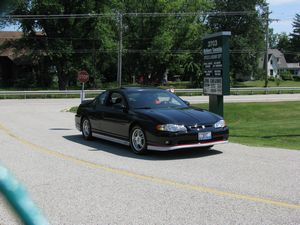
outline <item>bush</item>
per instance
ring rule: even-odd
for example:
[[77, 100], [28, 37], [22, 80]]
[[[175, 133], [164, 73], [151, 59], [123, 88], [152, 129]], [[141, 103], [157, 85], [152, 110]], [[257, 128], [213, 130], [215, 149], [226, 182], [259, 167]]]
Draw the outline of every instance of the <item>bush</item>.
[[285, 72], [281, 73], [281, 76], [282, 80], [293, 80], [293, 75], [288, 71], [283, 71]]
[[275, 80], [274, 80], [276, 84], [277, 87], [279, 87], [281, 82], [281, 79], [279, 77], [275, 77]]
[[275, 77], [268, 77], [268, 80], [271, 81], [275, 81]]
[[300, 81], [300, 75], [294, 75], [293, 78], [294, 81]]

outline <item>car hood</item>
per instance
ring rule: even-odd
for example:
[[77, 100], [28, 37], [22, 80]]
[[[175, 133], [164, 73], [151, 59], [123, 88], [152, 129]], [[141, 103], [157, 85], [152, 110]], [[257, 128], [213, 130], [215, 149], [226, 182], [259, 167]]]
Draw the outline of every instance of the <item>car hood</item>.
[[217, 115], [204, 110], [198, 109], [189, 108], [179, 109], [173, 109], [167, 108], [165, 109], [148, 109], [138, 110], [138, 112], [150, 117], [154, 120], [158, 120], [156, 121], [163, 124], [179, 124], [190, 125], [199, 124], [203, 125], [208, 124], [213, 124], [217, 122], [218, 120], [222, 119], [221, 117]]

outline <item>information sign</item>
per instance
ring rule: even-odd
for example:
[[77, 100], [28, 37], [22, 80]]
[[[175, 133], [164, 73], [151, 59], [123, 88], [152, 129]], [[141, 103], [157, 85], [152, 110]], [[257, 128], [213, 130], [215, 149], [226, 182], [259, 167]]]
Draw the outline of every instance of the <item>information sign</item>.
[[230, 93], [229, 65], [229, 36], [232, 34], [229, 32], [220, 32], [218, 33], [212, 34], [205, 37], [203, 41], [203, 49], [204, 61], [203, 65], [204, 79], [203, 85], [204, 83], [204, 94], [211, 95], [229, 95]]
[[231, 36], [231, 32], [219, 32], [206, 36], [203, 40], [203, 56], [204, 54], [203, 63], [203, 70], [204, 74], [203, 87], [203, 93], [209, 96], [209, 111], [213, 112], [219, 115], [223, 116], [224, 112], [224, 106], [223, 95], [230, 95], [230, 87], [229, 64], [229, 37]]

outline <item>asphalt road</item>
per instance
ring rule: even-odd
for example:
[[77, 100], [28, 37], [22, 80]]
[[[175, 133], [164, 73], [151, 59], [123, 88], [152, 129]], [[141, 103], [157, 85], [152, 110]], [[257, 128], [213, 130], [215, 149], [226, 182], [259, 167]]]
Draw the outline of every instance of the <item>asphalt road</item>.
[[[78, 100], [56, 99], [58, 100], [0, 100], [0, 161], [15, 174], [22, 183], [28, 188], [33, 200], [37, 203], [51, 223], [59, 225], [68, 224], [76, 225], [101, 224], [149, 224], [168, 225], [196, 224], [229, 225], [238, 224], [269, 225], [300, 224], [300, 151], [266, 148], [257, 148], [234, 144], [216, 146], [210, 152], [199, 149], [163, 153], [153, 152], [146, 156], [135, 156], [127, 147], [100, 140], [89, 142], [82, 139], [80, 134], [74, 127], [74, 114], [61, 111], [77, 104]], [[2, 198], [0, 198], [0, 225], [17, 224], [7, 208]]]

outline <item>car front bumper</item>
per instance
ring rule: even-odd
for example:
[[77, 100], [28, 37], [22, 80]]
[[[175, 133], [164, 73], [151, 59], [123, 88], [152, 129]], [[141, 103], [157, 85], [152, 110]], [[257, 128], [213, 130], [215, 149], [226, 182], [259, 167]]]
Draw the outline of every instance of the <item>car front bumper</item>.
[[159, 151], [169, 151], [181, 149], [190, 148], [196, 148], [207, 147], [219, 144], [224, 144], [229, 142], [227, 141], [210, 141], [212, 142], [201, 143], [201, 142], [193, 144], [187, 144], [171, 146], [160, 146], [148, 145], [148, 150]]
[[206, 132], [211, 132], [212, 138], [208, 140], [198, 140], [198, 132], [192, 132], [183, 134], [161, 133], [146, 133], [148, 145], [147, 149], [157, 151], [169, 151], [188, 148], [196, 148], [207, 147], [215, 145], [228, 143], [229, 131], [228, 127], [220, 129], [213, 129], [203, 131]]

